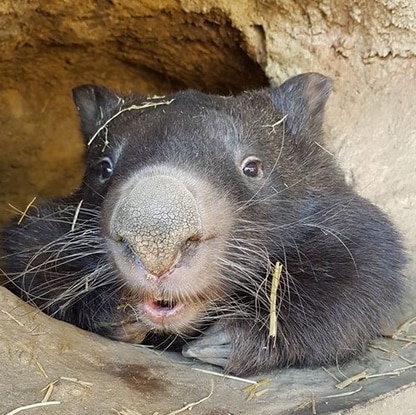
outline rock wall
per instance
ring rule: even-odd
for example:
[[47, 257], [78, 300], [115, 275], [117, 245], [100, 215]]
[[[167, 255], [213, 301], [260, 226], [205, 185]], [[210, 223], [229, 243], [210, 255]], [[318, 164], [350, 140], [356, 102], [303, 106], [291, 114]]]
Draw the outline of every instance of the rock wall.
[[78, 184], [82, 170], [82, 148], [71, 98], [71, 88], [83, 83], [99, 83], [124, 91], [135, 90], [147, 94], [160, 94], [186, 87], [191, 87], [210, 92], [228, 93], [267, 84], [267, 80], [259, 64], [248, 57], [246, 40], [243, 32], [234, 27], [230, 16], [219, 8], [212, 7], [204, 11], [184, 11], [177, 2], [154, 2], [116, 1], [93, 1], [81, 2], [41, 1], [21, 2], [12, 0], [1, 4], [0, 48], [2, 81], [0, 88], [0, 122], [2, 129], [0, 160], [0, 218], [4, 221], [10, 211], [8, 203], [21, 208], [35, 195], [48, 196], [66, 193]]

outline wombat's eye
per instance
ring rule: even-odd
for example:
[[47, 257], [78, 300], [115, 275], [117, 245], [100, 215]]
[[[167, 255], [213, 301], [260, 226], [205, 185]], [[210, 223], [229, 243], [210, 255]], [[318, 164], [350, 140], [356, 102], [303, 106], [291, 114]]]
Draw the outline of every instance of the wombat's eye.
[[255, 157], [248, 157], [243, 161], [242, 166], [242, 170], [244, 175], [251, 178], [261, 178], [263, 175], [263, 166], [261, 160]]
[[99, 176], [100, 181], [103, 182], [107, 181], [111, 176], [113, 172], [113, 163], [111, 159], [107, 157], [101, 159], [97, 165], [97, 173]]

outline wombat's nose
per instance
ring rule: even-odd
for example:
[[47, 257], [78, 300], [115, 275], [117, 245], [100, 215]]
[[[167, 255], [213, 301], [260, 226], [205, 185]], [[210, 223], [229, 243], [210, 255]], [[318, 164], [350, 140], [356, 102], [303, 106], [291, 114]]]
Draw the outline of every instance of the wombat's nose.
[[202, 233], [202, 226], [197, 204], [193, 195], [179, 179], [162, 175], [157, 175], [143, 178], [138, 180], [124, 198], [117, 205], [112, 216], [112, 228], [117, 239], [124, 241], [134, 253], [146, 269], [154, 275], [160, 276], [170, 269], [180, 256], [189, 242], [199, 240]]

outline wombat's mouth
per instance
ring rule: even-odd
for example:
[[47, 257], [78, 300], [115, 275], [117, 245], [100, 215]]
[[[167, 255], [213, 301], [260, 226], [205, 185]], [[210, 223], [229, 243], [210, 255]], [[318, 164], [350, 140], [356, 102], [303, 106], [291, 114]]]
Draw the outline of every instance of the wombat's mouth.
[[140, 308], [144, 316], [153, 323], [164, 327], [168, 326], [179, 320], [181, 320], [185, 317], [183, 315], [186, 308], [184, 304], [179, 302], [163, 300], [150, 300], [142, 303]]
[[146, 293], [148, 294], [136, 299], [136, 312], [135, 317], [142, 325], [147, 332], [171, 334], [186, 334], [194, 332], [196, 329], [206, 317], [207, 309], [206, 307], [207, 303], [203, 298], [189, 298], [180, 296], [173, 293], [166, 293], [166, 296], [155, 295], [155, 293]]

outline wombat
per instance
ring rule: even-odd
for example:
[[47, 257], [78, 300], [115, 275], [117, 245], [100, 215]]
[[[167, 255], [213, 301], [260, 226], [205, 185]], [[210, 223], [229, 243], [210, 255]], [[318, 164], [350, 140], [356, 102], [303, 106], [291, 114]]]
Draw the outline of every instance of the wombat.
[[[2, 245], [7, 288], [54, 317], [117, 340], [148, 343], [181, 351], [184, 355], [222, 366], [226, 372], [248, 375], [280, 367], [324, 365], [347, 360], [362, 351], [367, 341], [379, 335], [385, 323], [399, 310], [404, 290], [401, 272], [406, 260], [400, 237], [387, 216], [348, 186], [333, 156], [323, 149], [323, 110], [332, 88], [330, 79], [313, 72], [292, 77], [280, 86], [245, 92], [238, 96], [216, 96], [188, 90], [164, 97], [120, 96], [103, 87], [86, 85], [73, 90], [86, 146], [86, 171], [80, 188], [65, 199], [47, 200], [31, 207], [19, 225], [16, 220], [3, 234]], [[281, 266], [279, 281], [276, 270]]]

